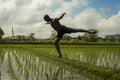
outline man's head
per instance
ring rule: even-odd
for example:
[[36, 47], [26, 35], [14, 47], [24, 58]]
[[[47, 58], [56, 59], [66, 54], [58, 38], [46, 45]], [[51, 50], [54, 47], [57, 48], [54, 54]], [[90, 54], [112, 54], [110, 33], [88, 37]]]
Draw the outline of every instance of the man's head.
[[44, 20], [48, 22], [51, 21], [51, 17], [50, 19], [49, 15], [45, 15], [44, 18]]

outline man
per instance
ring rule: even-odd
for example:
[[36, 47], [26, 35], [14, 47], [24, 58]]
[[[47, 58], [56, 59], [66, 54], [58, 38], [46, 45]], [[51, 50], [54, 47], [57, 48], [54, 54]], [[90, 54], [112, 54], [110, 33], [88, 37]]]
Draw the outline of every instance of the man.
[[92, 34], [97, 33], [93, 31], [91, 31], [80, 29], [76, 29], [70, 28], [60, 24], [59, 20], [61, 20], [66, 13], [64, 13], [59, 17], [54, 19], [49, 17], [49, 15], [45, 15], [44, 18], [44, 19], [47, 23], [45, 24], [50, 24], [52, 27], [57, 33], [57, 35], [55, 41], [55, 46], [58, 52], [59, 56], [60, 59], [62, 56], [59, 46], [59, 42], [63, 36], [64, 34], [69, 33], [83, 32], [91, 33]]

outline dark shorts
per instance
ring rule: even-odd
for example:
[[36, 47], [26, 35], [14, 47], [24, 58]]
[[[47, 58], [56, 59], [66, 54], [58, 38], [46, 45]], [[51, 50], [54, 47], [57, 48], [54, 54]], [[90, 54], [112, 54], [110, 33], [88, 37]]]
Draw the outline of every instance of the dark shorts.
[[62, 38], [64, 34], [69, 33], [69, 34], [72, 33], [79, 32], [79, 29], [76, 29], [65, 27], [64, 30], [62, 30], [57, 32], [57, 36], [55, 37], [60, 38]]

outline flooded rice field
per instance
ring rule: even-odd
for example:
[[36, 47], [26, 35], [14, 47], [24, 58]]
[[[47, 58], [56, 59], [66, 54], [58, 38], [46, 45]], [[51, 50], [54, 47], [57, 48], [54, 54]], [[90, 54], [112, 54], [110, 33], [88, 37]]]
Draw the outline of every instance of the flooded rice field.
[[0, 76], [0, 80], [80, 80], [80, 79], [84, 80], [88, 80], [90, 79], [82, 75], [72, 72], [68, 70], [64, 69], [64, 67], [60, 65], [57, 65], [49, 61], [46, 61], [41, 58], [34, 55], [35, 54], [30, 54], [30, 52], [28, 51], [23, 50], [25, 49], [21, 49], [13, 48], [15, 49], [2, 48], [4, 49], [0, 49]]
[[[49, 56], [53, 56], [57, 58], [57, 53], [53, 46], [51, 48], [50, 44], [49, 46], [45, 45], [40, 46], [35, 45], [37, 46], [17, 47], [1, 47], [0, 50], [0, 80], [91, 80], [91, 78], [91, 77], [81, 74], [77, 73], [72, 70], [65, 68], [65, 65], [62, 64], [58, 62], [52, 61], [49, 58]], [[82, 62], [93, 65], [111, 69], [118, 70], [120, 69], [120, 46], [86, 46], [70, 45], [68, 46], [62, 45], [61, 48], [63, 55], [63, 59], [71, 60], [79, 63]], [[35, 54], [37, 53], [40, 54], [44, 54], [43, 56], [39, 56]], [[46, 60], [45, 61], [44, 56], [48, 56], [48, 59]], [[97, 80], [95, 79], [97, 78], [93, 79], [92, 80]]]

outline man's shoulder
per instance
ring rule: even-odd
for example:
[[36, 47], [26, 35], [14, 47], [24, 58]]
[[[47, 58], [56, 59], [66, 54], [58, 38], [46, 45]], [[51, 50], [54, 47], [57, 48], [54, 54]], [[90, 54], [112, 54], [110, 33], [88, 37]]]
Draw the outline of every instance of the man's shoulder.
[[58, 21], [58, 18], [54, 18], [51, 20]]
[[54, 22], [55, 21], [59, 21], [57, 20], [59, 19], [55, 18], [51, 20]]

